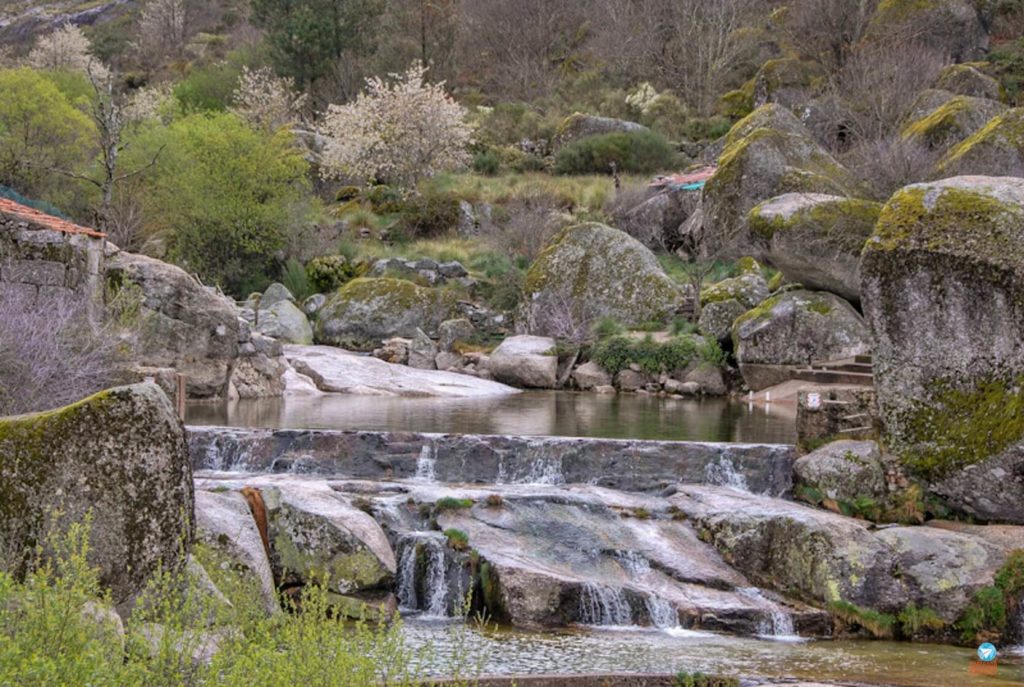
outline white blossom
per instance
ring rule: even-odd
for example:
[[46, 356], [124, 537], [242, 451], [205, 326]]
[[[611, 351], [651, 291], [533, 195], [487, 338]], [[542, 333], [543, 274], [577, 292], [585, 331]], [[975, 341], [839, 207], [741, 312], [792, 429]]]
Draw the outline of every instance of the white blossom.
[[293, 92], [287, 79], [276, 77], [268, 67], [252, 70], [244, 66], [238, 85], [232, 96], [234, 106], [230, 108], [232, 112], [255, 127], [272, 132], [298, 122], [300, 112], [306, 101], [306, 95], [297, 95]]

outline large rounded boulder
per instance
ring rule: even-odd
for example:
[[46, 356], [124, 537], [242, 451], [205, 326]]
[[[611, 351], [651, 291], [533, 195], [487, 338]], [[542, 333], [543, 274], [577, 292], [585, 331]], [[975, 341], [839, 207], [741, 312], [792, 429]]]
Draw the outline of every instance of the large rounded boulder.
[[916, 142], [931, 149], [944, 149], [961, 141], [982, 128], [994, 117], [1005, 111], [1008, 107], [997, 101], [983, 98], [961, 95], [957, 95], [946, 101], [931, 111], [914, 118], [905, 124], [902, 131], [903, 140]]
[[985, 4], [994, 7], [996, 3], [979, 3], [974, 0], [884, 0], [879, 3], [867, 29], [868, 38], [878, 40], [906, 40], [906, 36], [914, 36], [918, 41], [941, 54], [953, 62], [968, 62], [983, 58], [988, 51], [990, 39], [986, 29], [987, 19], [980, 10]]
[[440, 324], [456, 315], [455, 299], [445, 290], [421, 287], [409, 281], [389, 278], [358, 278], [349, 282], [328, 298], [318, 315], [315, 336], [316, 342], [358, 350], [371, 350], [387, 339], [398, 336], [412, 338], [420, 328], [429, 335], [436, 334]]
[[1018, 176], [1024, 173], [1024, 108], [1014, 108], [994, 117], [979, 130], [949, 150], [938, 166], [938, 171], [943, 175], [993, 174]]
[[821, 194], [787, 194], [769, 200], [755, 207], [748, 216], [752, 233], [760, 245], [760, 254], [767, 263], [781, 271], [787, 280], [815, 289], [833, 292], [850, 301], [860, 301], [860, 256], [865, 242], [872, 234], [882, 206], [873, 202]]
[[898, 191], [883, 209], [875, 233], [865, 247], [862, 269], [865, 311], [875, 344], [874, 367], [879, 407], [889, 447], [914, 471], [955, 506], [984, 519], [1024, 522], [1024, 451], [1014, 448], [1024, 435], [1024, 237], [1024, 179], [999, 177], [958, 177], [911, 186]]
[[525, 282], [525, 324], [531, 333], [557, 335], [563, 327], [610, 315], [624, 324], [638, 324], [668, 317], [687, 300], [686, 290], [665, 274], [654, 254], [639, 242], [625, 233], [602, 224], [588, 223], [568, 228], [555, 237], [530, 267]]
[[868, 330], [863, 319], [848, 302], [831, 293], [794, 290], [773, 296], [735, 321], [732, 331], [735, 355], [745, 382], [750, 389], [757, 391], [789, 380], [796, 368], [818, 361], [850, 357], [870, 353]]
[[120, 612], [128, 610], [153, 573], [160, 569], [176, 570], [183, 565], [191, 543], [194, 502], [191, 466], [184, 430], [168, 397], [153, 383], [109, 389], [68, 407], [36, 414], [0, 419], [0, 551], [5, 552], [1, 567], [21, 573], [39, 543], [90, 517], [88, 562], [98, 568], [101, 584], [109, 590]]
[[786, 193], [820, 193], [843, 196], [854, 195], [858, 183], [847, 170], [813, 140], [794, 115], [778, 105], [766, 105], [737, 123], [727, 137], [728, 143], [720, 156], [716, 173], [705, 185], [702, 205], [704, 229], [700, 247], [694, 252], [707, 256], [719, 254], [742, 254], [752, 252], [747, 222], [748, 212], [761, 202]]
[[943, 69], [936, 80], [935, 87], [959, 95], [963, 95], [992, 100], [999, 100], [1002, 96], [1000, 84], [996, 79], [981, 71], [973, 64], [952, 64]]
[[556, 150], [576, 141], [593, 136], [615, 133], [631, 133], [643, 131], [648, 131], [648, 128], [638, 123], [626, 120], [584, 114], [577, 112], [568, 117], [560, 124], [553, 141], [553, 146]]

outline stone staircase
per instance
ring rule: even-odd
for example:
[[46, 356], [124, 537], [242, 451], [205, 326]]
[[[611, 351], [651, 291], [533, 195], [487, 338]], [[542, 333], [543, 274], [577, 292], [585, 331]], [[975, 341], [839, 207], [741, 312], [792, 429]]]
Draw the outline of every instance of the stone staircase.
[[862, 355], [849, 358], [823, 362], [815, 362], [805, 368], [800, 368], [795, 371], [792, 378], [796, 380], [822, 384], [847, 385], [873, 387], [874, 382], [871, 356]]

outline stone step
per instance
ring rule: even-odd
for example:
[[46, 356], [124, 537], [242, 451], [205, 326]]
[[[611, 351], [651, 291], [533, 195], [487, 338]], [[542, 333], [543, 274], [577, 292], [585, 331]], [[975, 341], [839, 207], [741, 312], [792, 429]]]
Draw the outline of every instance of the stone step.
[[873, 369], [871, 365], [862, 363], [851, 362], [849, 363], [823, 363], [821, 364], [815, 363], [811, 365], [811, 369], [818, 370], [842, 372], [853, 372], [865, 374], [873, 374]]
[[870, 387], [874, 385], [874, 374], [849, 371], [829, 370], [806, 368], [801, 368], [794, 373], [792, 378], [796, 380], [824, 384], [836, 384], [865, 386]]

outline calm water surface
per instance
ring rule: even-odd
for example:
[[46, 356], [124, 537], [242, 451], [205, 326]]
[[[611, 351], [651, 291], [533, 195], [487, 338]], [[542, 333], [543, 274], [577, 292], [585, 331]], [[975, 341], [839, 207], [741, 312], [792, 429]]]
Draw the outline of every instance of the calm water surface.
[[1000, 655], [996, 677], [974, 676], [968, 671], [974, 650], [940, 645], [863, 641], [831, 641], [781, 642], [706, 633], [629, 629], [536, 633], [496, 628], [485, 631], [455, 623], [431, 622], [408, 618], [404, 630], [412, 647], [428, 647], [428, 669], [437, 674], [449, 673], [454, 657], [472, 656], [471, 665], [483, 674], [614, 672], [662, 673], [703, 672], [743, 677], [786, 678], [922, 687], [1005, 687], [1024, 684], [1024, 659], [1017, 655]]
[[688, 400], [631, 395], [605, 395], [565, 392], [528, 392], [516, 395], [482, 399], [397, 398], [372, 396], [340, 395], [311, 398], [245, 400], [229, 404], [193, 404], [188, 408], [188, 424], [270, 428], [402, 431], [442, 433], [535, 435], [754, 443], [792, 443], [795, 439], [795, 408], [790, 405], [755, 405], [720, 399]]

